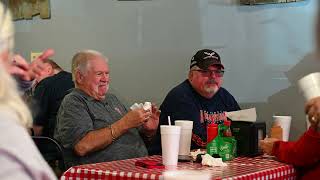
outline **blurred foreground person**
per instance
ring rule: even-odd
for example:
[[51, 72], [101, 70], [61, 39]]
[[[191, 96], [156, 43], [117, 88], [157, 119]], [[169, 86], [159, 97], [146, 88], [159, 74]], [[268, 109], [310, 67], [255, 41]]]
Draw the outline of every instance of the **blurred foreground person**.
[[41, 155], [27, 131], [27, 128], [31, 127], [32, 123], [31, 115], [27, 107], [22, 100], [16, 88], [16, 84], [8, 72], [15, 74], [21, 74], [12, 65], [10, 61], [10, 57], [13, 46], [13, 25], [11, 21], [11, 16], [9, 11], [0, 2], [0, 83], [0, 114], [1, 118], [0, 129], [0, 160], [1, 164], [0, 175], [0, 179], [34, 179], [36, 180], [57, 179]]

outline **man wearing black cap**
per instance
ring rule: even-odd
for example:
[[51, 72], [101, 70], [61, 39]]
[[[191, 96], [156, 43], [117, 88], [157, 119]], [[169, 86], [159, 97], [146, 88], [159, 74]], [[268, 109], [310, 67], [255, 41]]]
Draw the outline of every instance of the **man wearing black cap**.
[[[207, 138], [206, 129], [207, 125], [212, 123], [212, 116], [216, 113], [220, 113], [226, 111], [235, 111], [240, 109], [239, 105], [232, 95], [225, 89], [221, 87], [223, 81], [224, 67], [221, 61], [219, 54], [212, 50], [208, 49], [201, 49], [191, 59], [190, 69], [188, 79], [172, 89], [167, 95], [161, 106], [160, 125], [164, 124], [168, 124], [168, 116], [171, 117], [172, 124], [174, 124], [174, 120], [193, 120], [193, 128], [191, 149], [202, 148], [206, 147]], [[157, 136], [152, 143], [149, 149], [149, 154], [159, 154], [161, 150], [160, 128], [158, 128]]]

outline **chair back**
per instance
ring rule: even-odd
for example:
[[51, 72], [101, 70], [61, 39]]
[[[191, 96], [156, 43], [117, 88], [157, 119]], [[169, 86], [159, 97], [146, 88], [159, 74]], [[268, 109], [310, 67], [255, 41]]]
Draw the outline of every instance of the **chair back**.
[[32, 136], [32, 138], [34, 142], [38, 148], [45, 160], [49, 163], [53, 162], [54, 161], [58, 161], [58, 165], [61, 170], [64, 171], [66, 170], [65, 165], [64, 159], [62, 146], [54, 139], [49, 137], [41, 136]]

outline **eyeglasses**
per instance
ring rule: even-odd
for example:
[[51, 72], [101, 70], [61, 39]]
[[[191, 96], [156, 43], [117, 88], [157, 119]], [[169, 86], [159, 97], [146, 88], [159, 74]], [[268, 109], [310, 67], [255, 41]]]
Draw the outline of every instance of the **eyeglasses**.
[[208, 77], [211, 76], [213, 75], [211, 74], [213, 74], [218, 77], [222, 77], [223, 76], [225, 71], [223, 70], [203, 70], [200, 69], [196, 70], [192, 70], [195, 71], [199, 72], [203, 75]]

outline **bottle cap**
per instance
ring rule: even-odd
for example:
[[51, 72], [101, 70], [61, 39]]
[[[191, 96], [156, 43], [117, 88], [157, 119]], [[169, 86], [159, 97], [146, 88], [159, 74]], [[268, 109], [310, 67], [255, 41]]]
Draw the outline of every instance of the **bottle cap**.
[[226, 120], [225, 122], [224, 120], [224, 125], [227, 126], [231, 126], [231, 121]]

